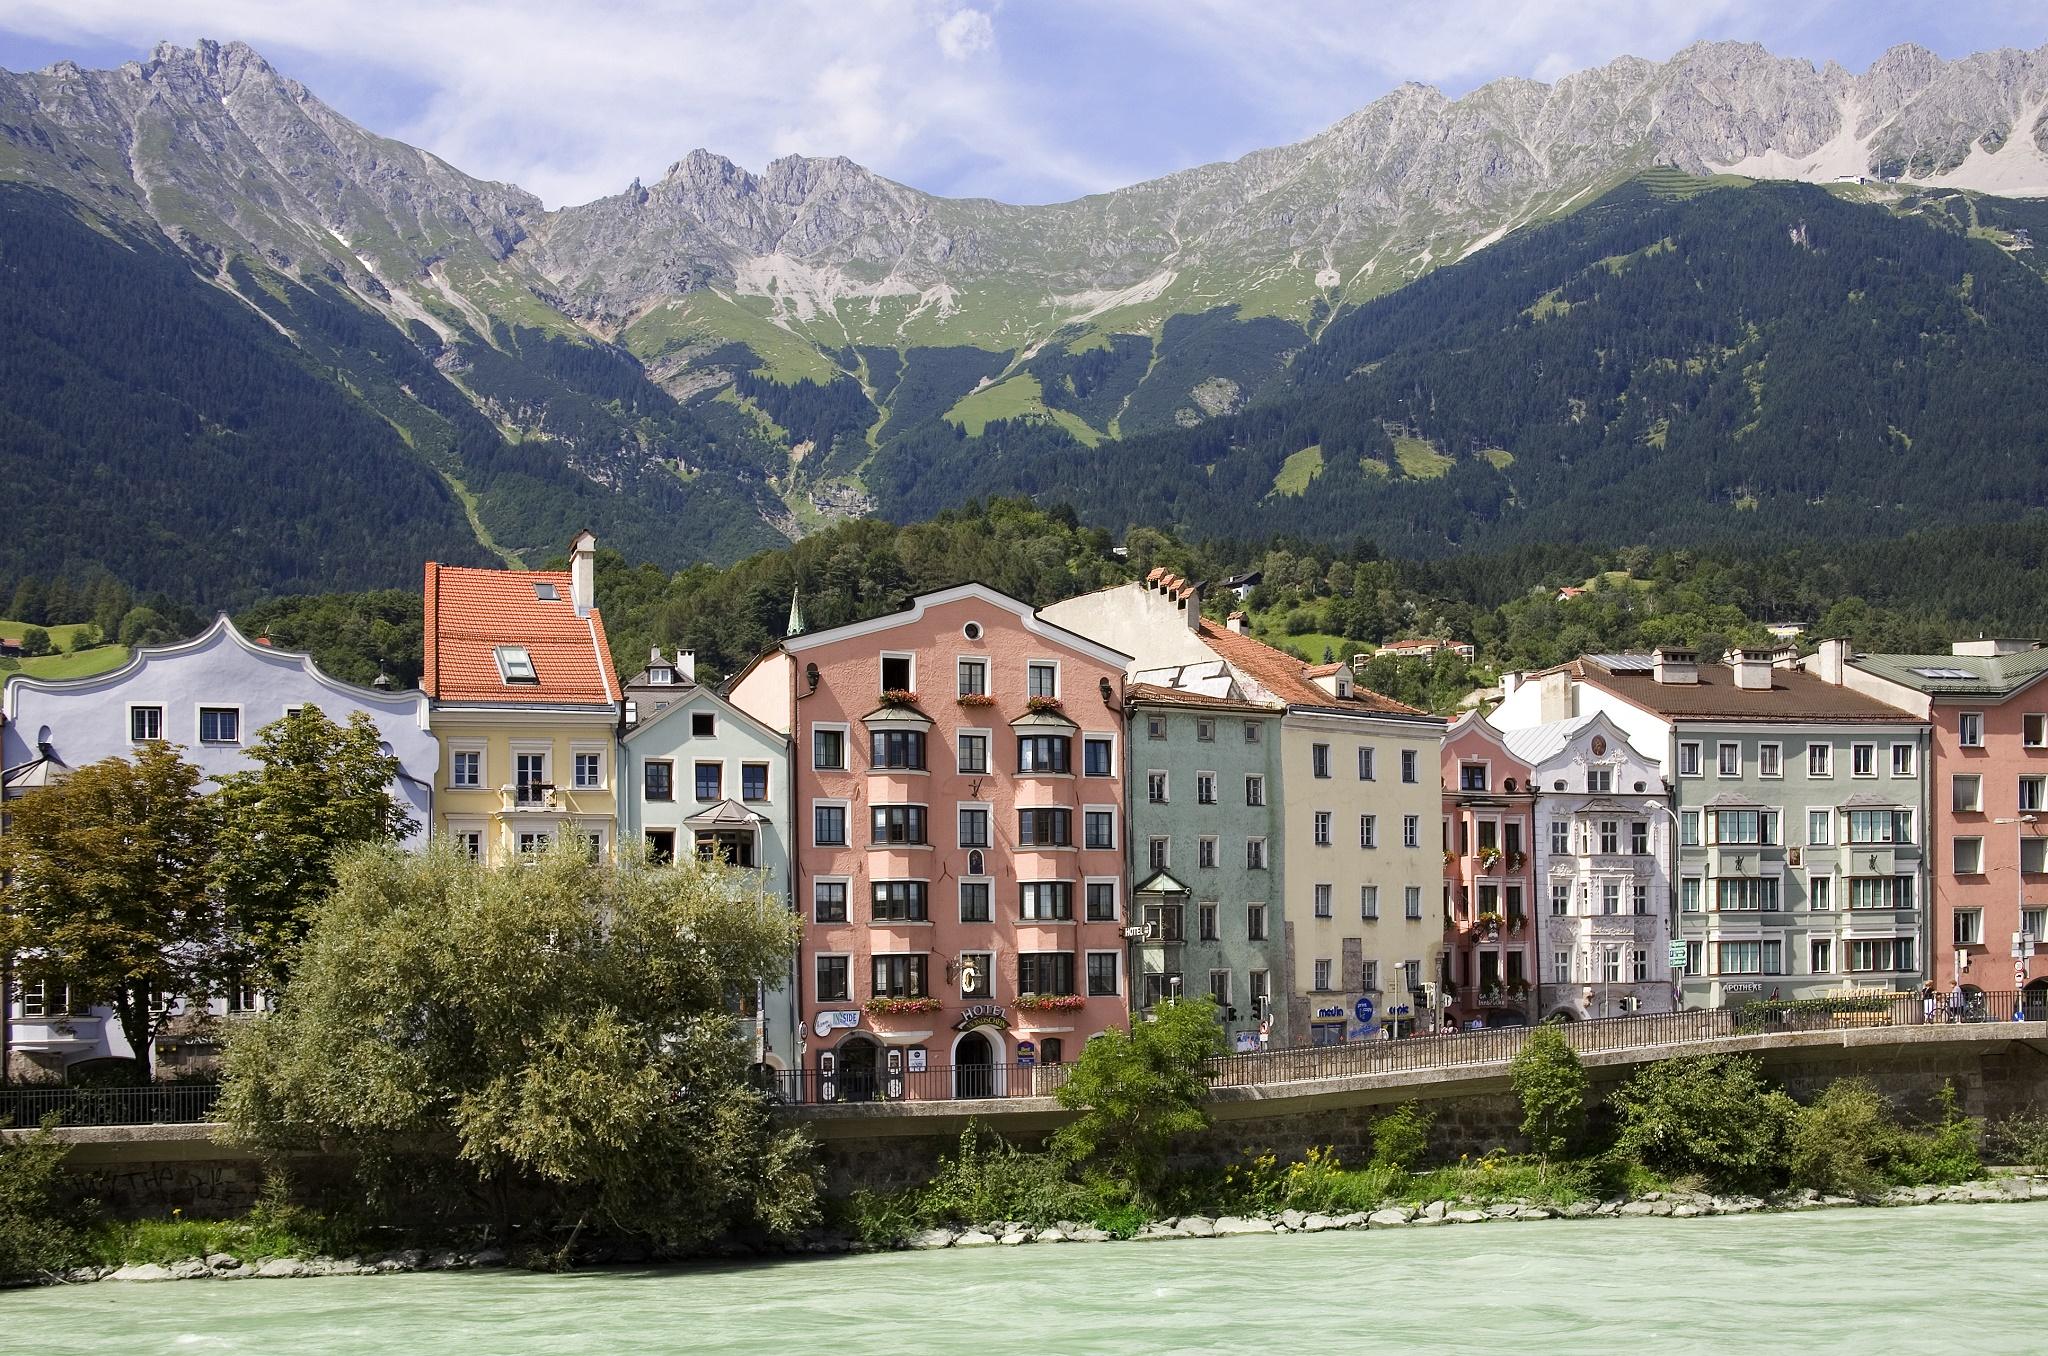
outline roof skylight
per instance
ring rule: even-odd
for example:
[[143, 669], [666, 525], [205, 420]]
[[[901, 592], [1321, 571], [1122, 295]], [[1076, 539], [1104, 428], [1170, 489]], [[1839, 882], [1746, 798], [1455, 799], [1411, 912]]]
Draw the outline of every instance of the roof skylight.
[[534, 684], [538, 682], [537, 673], [527, 648], [518, 646], [497, 646], [494, 651], [501, 678], [506, 684]]

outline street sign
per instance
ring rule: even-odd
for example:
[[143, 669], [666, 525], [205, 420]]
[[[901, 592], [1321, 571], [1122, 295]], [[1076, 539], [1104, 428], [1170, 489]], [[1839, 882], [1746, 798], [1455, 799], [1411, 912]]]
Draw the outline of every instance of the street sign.
[[1668, 959], [1669, 968], [1681, 969], [1685, 966], [1687, 957], [1687, 947], [1684, 941], [1674, 940], [1669, 944]]
[[1361, 996], [1356, 1001], [1354, 1008], [1354, 1013], [1358, 1022], [1368, 1026], [1373, 1022], [1375, 1011], [1375, 1006], [1370, 996]]

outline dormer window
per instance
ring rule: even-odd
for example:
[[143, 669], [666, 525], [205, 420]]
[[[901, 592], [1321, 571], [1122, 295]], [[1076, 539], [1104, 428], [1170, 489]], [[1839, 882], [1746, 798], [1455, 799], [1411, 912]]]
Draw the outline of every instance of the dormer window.
[[1348, 699], [1352, 697], [1352, 684], [1348, 674], [1341, 672], [1336, 677], [1336, 694], [1339, 698]]
[[672, 685], [674, 681], [674, 669], [667, 667], [655, 667], [648, 670], [648, 682], [652, 685]]
[[494, 651], [501, 678], [506, 684], [537, 684], [537, 674], [527, 649], [519, 646], [497, 646]]
[[537, 601], [550, 602], [559, 601], [559, 595], [556, 585], [551, 582], [542, 582], [536, 581], [533, 586]]

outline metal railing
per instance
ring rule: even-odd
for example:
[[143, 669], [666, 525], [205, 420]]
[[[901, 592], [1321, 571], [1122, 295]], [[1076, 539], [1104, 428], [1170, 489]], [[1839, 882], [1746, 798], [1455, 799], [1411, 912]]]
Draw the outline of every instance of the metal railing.
[[[1905, 994], [1841, 995], [1822, 999], [1753, 1002], [1741, 1008], [1695, 1009], [1663, 1014], [1635, 1014], [1550, 1024], [1580, 1054], [1657, 1049], [1742, 1035], [2048, 1020], [2048, 991], [1939, 994], [1932, 1001]], [[1449, 1034], [1278, 1049], [1220, 1056], [1211, 1062], [1210, 1085], [1223, 1088], [1259, 1087], [1346, 1077], [1504, 1065], [1520, 1053], [1533, 1027], [1506, 1027]], [[1050, 1097], [1068, 1082], [1072, 1065], [1012, 1063], [818, 1071], [814, 1068], [763, 1074], [759, 1085], [770, 1100], [788, 1105], [950, 1101]], [[193, 1123], [210, 1120], [221, 1090], [210, 1084], [167, 1084], [148, 1087], [0, 1089], [0, 1117], [18, 1128], [33, 1126], [54, 1112], [64, 1125], [91, 1126]]]
[[12, 1128], [33, 1128], [53, 1114], [65, 1126], [110, 1126], [199, 1123], [211, 1120], [222, 1089], [216, 1084], [187, 1083], [126, 1087], [36, 1087], [0, 1089], [0, 1119]]

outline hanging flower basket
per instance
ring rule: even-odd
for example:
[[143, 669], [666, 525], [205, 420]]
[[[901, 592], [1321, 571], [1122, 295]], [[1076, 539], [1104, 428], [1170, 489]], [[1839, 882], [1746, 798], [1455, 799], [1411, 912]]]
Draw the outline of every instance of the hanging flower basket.
[[1480, 849], [1478, 859], [1483, 869], [1491, 870], [1501, 861], [1502, 853], [1497, 847], [1487, 847]]
[[867, 1000], [862, 1006], [865, 1013], [872, 1017], [895, 1016], [936, 1013], [942, 1008], [941, 1001], [935, 997], [877, 997]]
[[1479, 914], [1475, 920], [1477, 928], [1483, 932], [1496, 932], [1501, 928], [1503, 921], [1502, 916], [1498, 912], [1488, 911]]
[[1036, 713], [1050, 713], [1057, 714], [1063, 712], [1063, 704], [1059, 698], [1044, 696], [1033, 696], [1027, 700], [1027, 709]]
[[957, 699], [959, 705], [966, 707], [990, 707], [995, 705], [995, 699], [991, 694], [983, 693], [961, 694]]
[[1014, 1001], [1014, 1006], [1019, 1010], [1066, 1012], [1076, 1011], [1084, 1007], [1087, 1000], [1079, 995], [1050, 995], [1024, 994]]
[[888, 689], [879, 694], [881, 705], [895, 707], [913, 707], [917, 705], [918, 699], [916, 691], [901, 689]]

